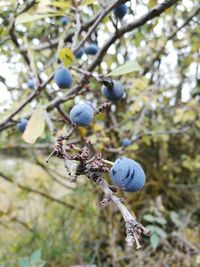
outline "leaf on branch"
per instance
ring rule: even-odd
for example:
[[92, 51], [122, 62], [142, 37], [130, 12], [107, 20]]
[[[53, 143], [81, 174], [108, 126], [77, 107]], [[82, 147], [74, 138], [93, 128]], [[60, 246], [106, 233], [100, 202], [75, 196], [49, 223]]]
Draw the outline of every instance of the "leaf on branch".
[[143, 216], [143, 219], [149, 222], [155, 222], [155, 217], [154, 216], [150, 214], [147, 214]]
[[165, 231], [163, 230], [161, 230], [163, 229], [157, 226], [154, 227], [156, 228], [154, 228], [157, 235], [159, 235], [161, 237], [166, 238], [167, 235]]
[[52, 6], [57, 7], [57, 8], [66, 9], [71, 7], [71, 3], [69, 2], [61, 2], [55, 1], [49, 4]]
[[35, 251], [31, 254], [30, 258], [31, 262], [31, 264], [35, 264], [40, 262], [41, 260], [41, 250], [39, 249]]
[[112, 71], [108, 74], [105, 76], [117, 76], [129, 73], [136, 71], [141, 71], [142, 69], [140, 65], [135, 61], [131, 61], [125, 64], [120, 66], [114, 70]]
[[156, 222], [162, 225], [163, 225], [167, 224], [167, 220], [166, 222], [165, 218], [161, 217], [156, 217], [155, 220]]
[[66, 67], [70, 66], [74, 59], [74, 56], [72, 51], [70, 50], [72, 49], [67, 48], [64, 48], [60, 49], [58, 53], [58, 57], [61, 61], [65, 67]]
[[43, 106], [39, 105], [38, 105], [35, 111], [29, 120], [27, 126], [23, 135], [23, 139], [28, 143], [33, 144], [36, 142], [37, 138], [43, 134], [45, 127], [45, 114]]
[[23, 13], [18, 16], [15, 21], [15, 25], [16, 25], [32, 22], [38, 20], [43, 19], [47, 17], [63, 16], [64, 14], [60, 12], [57, 12], [52, 14], [53, 13], [41, 14], [42, 15], [37, 14], [35, 15], [27, 13]]
[[29, 259], [30, 258], [22, 258], [20, 259], [19, 260], [19, 267], [29, 267], [30, 264]]
[[157, 234], [156, 233], [152, 233], [151, 237], [150, 238], [151, 245], [154, 250], [156, 249], [159, 244], [159, 238]]
[[82, 5], [89, 5], [94, 4], [94, 5], [98, 4], [98, 2], [94, 0], [85, 0]]

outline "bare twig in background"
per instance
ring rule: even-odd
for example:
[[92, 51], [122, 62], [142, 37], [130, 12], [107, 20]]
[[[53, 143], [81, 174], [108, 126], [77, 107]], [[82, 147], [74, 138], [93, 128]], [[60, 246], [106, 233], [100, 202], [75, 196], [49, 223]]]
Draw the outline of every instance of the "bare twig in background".
[[[21, 189], [27, 191], [31, 193], [34, 193], [43, 197], [51, 201], [55, 202], [71, 209], [77, 208], [74, 205], [70, 204], [67, 203], [59, 199], [57, 199], [45, 193], [32, 188], [28, 186], [26, 186], [20, 183], [15, 183], [15, 185], [16, 185]], [[0, 177], [1, 177], [5, 180], [11, 183], [13, 183], [13, 180], [9, 177], [1, 172], [0, 173]]]
[[143, 25], [148, 21], [160, 15], [167, 9], [176, 4], [180, 0], [169, 0], [159, 4], [153, 8], [144, 15], [136, 20], [123, 27], [122, 27], [110, 37], [110, 38], [104, 45], [100, 50], [94, 59], [88, 70], [91, 71], [93, 71], [96, 66], [100, 63], [102, 59], [105, 55], [110, 46], [118, 39], [126, 33], [132, 31], [137, 28], [141, 27]]
[[159, 61], [160, 56], [162, 55], [169, 40], [174, 39], [172, 38], [176, 37], [177, 33], [188, 25], [197, 14], [198, 16], [198, 14], [200, 10], [200, 8], [199, 8], [193, 12], [185, 21], [185, 22], [167, 37], [166, 40], [162, 46], [158, 51], [155, 57], [154, 58], [148, 65], [144, 70], [143, 73], [144, 76], [158, 59]]

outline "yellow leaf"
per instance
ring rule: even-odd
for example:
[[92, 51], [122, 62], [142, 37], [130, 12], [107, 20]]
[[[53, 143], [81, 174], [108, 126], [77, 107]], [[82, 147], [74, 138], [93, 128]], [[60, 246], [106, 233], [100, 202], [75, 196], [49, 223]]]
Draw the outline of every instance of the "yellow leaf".
[[151, 143], [151, 137], [146, 135], [142, 136], [142, 143], [143, 141], [145, 145], [146, 144], [148, 147]]
[[83, 127], [78, 127], [77, 130], [80, 136], [83, 138], [87, 135], [87, 129]]
[[184, 111], [183, 109], [177, 109], [175, 114], [173, 118], [174, 123], [179, 123], [181, 120], [182, 122]]
[[150, 8], [152, 8], [157, 4], [157, 0], [150, 0], [148, 4], [149, 9]]
[[196, 127], [200, 129], [200, 121], [196, 120], [195, 123]]
[[67, 66], [71, 65], [72, 61], [74, 60], [74, 56], [72, 51], [68, 48], [64, 48], [60, 49], [58, 53], [58, 57], [62, 62], [65, 67], [69, 67]]
[[108, 137], [103, 137], [102, 139], [101, 137], [101, 142], [105, 144], [110, 144], [110, 138]]
[[133, 80], [134, 90], [140, 91], [138, 92], [143, 91], [149, 89], [148, 86], [148, 81], [146, 77], [143, 77], [136, 79], [134, 81]]
[[186, 122], [195, 120], [196, 116], [196, 112], [191, 109], [189, 111], [188, 109], [186, 113], [185, 111], [185, 114], [183, 116], [183, 122]]
[[38, 105], [35, 111], [29, 120], [27, 126], [23, 135], [23, 139], [28, 143], [33, 144], [36, 142], [37, 138], [43, 134], [45, 127], [45, 115], [43, 106], [39, 105]]
[[94, 133], [102, 131], [103, 129], [102, 125], [96, 123], [92, 125], [92, 128]]
[[83, 3], [83, 5], [86, 5], [97, 4], [97, 1], [93, 0], [85, 0]]
[[131, 105], [130, 108], [131, 113], [134, 114], [140, 111], [142, 107], [138, 101], [137, 101]]
[[57, 7], [63, 9], [70, 8], [71, 7], [71, 3], [69, 2], [61, 2], [55, 1], [50, 4], [51, 5], [55, 7]]
[[139, 148], [138, 144], [135, 143], [131, 145], [127, 148], [128, 152], [130, 150], [138, 150]]
[[104, 148], [104, 144], [102, 143], [99, 144], [98, 142], [97, 147], [98, 151], [102, 151]]

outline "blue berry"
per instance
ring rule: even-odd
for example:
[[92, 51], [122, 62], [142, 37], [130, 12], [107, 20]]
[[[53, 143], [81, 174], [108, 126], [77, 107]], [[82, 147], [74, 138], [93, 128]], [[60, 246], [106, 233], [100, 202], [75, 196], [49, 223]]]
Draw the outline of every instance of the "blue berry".
[[134, 192], [138, 191], [144, 186], [145, 180], [145, 174], [140, 164], [133, 160], [129, 158], [118, 158], [114, 163], [114, 164], [110, 170], [110, 173], [109, 173], [113, 183], [117, 186], [125, 191], [130, 192]]
[[91, 122], [94, 116], [94, 111], [92, 107], [87, 103], [81, 103], [77, 104], [71, 109], [70, 114], [70, 118], [72, 123], [76, 125], [84, 126], [88, 126]]
[[55, 73], [54, 78], [55, 83], [59, 86], [58, 87], [62, 89], [69, 88], [71, 87], [73, 80], [73, 79], [70, 72], [69, 71], [69, 70], [63, 67], [59, 67]]
[[129, 147], [127, 146], [131, 145], [131, 140], [127, 138], [124, 138], [122, 141], [122, 146], [125, 147]]
[[35, 88], [35, 84], [34, 79], [33, 81], [32, 79], [28, 81], [28, 86], [30, 89], [34, 89]]
[[96, 45], [98, 44], [92, 43], [91, 42], [85, 50], [86, 54], [91, 55], [96, 55], [99, 49], [100, 48]]
[[84, 52], [84, 50], [82, 46], [80, 49], [75, 52], [75, 56], [78, 60], [79, 59], [83, 56]]
[[114, 101], [118, 101], [123, 97], [124, 91], [124, 90], [122, 86], [118, 81], [114, 80], [112, 81], [113, 83], [113, 87], [103, 86], [102, 88], [102, 92], [105, 97], [110, 100], [116, 102]]
[[96, 109], [93, 107], [93, 103], [90, 101], [86, 101], [85, 103], [90, 106], [94, 111]]
[[67, 17], [63, 16], [61, 19], [61, 22], [63, 26], [66, 26], [68, 24], [68, 20]]
[[28, 120], [23, 118], [20, 120], [21, 121], [17, 123], [16, 126], [17, 130], [22, 133], [25, 131], [28, 121]]
[[122, 4], [118, 6], [114, 9], [114, 12], [115, 16], [119, 19], [121, 19], [126, 15], [127, 11], [128, 8], [127, 8], [126, 4]]

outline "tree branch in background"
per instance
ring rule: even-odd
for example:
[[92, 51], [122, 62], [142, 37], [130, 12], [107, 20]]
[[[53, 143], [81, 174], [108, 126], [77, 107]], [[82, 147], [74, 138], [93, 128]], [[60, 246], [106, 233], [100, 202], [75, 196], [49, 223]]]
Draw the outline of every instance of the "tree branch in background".
[[55, 202], [64, 206], [71, 209], [79, 209], [79, 208], [71, 204], [69, 204], [59, 199], [57, 199], [45, 193], [32, 188], [28, 186], [25, 186], [20, 183], [13, 183], [13, 180], [9, 177], [1, 172], [0, 171], [0, 176], [5, 180], [16, 185], [21, 189], [31, 193], [34, 193], [43, 197], [53, 202]]
[[[167, 9], [172, 6], [178, 2], [178, 0], [168, 0], [156, 6], [140, 18], [125, 26], [121, 28], [116, 32], [111, 37], [104, 45], [99, 52], [88, 69], [89, 72], [93, 71], [97, 65], [101, 62], [108, 49], [113, 43], [127, 32], [131, 31], [143, 25], [148, 21], [161, 14]], [[69, 99], [73, 98], [73, 95], [77, 95], [78, 90], [80, 94], [80, 90], [84, 84], [88, 82], [85, 76], [82, 77], [80, 84], [76, 85], [68, 92], [61, 97], [58, 97], [51, 102], [47, 106], [47, 112], [53, 109], [62, 103], [66, 102]], [[31, 102], [46, 85], [52, 80], [53, 76], [51, 76], [48, 80], [38, 87], [36, 91], [19, 107], [7, 118], [2, 122], [0, 124], [0, 131], [3, 130], [7, 123], [11, 121], [11, 119], [23, 109], [27, 104]], [[117, 3], [127, 2], [125, 1], [116, 1], [115, 3], [108, 7], [105, 11], [100, 17], [102, 19], [98, 19], [98, 24], [95, 22], [95, 27], [91, 28], [94, 30], [97, 27], [100, 22]]]
[[135, 29], [140, 27], [150, 20], [160, 15], [166, 10], [176, 4], [180, 0], [167, 0], [162, 3], [157, 5], [149, 11], [144, 15], [131, 23], [127, 24], [127, 25], [122, 27], [116, 31], [104, 45], [100, 50], [94, 59], [88, 70], [89, 71], [93, 71], [97, 65], [99, 65], [101, 61], [105, 55], [107, 51], [112, 44], [116, 42], [116, 40], [123, 36], [126, 33], [134, 30]]
[[162, 55], [169, 40], [174, 39], [172, 38], [176, 37], [177, 33], [188, 25], [196, 15], [200, 12], [200, 8], [197, 9], [187, 18], [183, 24], [179, 27], [170, 35], [169, 35], [163, 45], [158, 51], [156, 55], [153, 60], [149, 63], [147, 67], [144, 69], [143, 74], [144, 75], [146, 74], [155, 62], [159, 60], [161, 55]]

